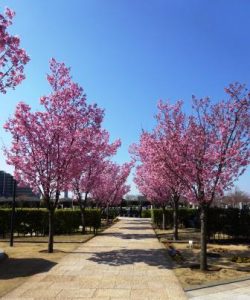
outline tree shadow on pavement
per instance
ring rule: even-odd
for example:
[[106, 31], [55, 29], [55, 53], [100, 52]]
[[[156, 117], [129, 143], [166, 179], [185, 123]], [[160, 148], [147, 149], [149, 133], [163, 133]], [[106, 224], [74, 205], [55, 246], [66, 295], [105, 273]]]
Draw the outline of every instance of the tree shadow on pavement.
[[6, 279], [10, 279], [20, 277], [24, 277], [34, 275], [40, 273], [49, 271], [52, 267], [56, 265], [57, 264], [53, 262], [45, 259], [39, 258], [26, 258], [22, 259], [14, 258], [6, 258], [5, 260], [1, 262], [0, 275], [0, 280]]
[[172, 269], [172, 265], [166, 253], [165, 249], [150, 249], [146, 250], [140, 249], [120, 249], [118, 250], [106, 251], [93, 253], [92, 255], [88, 260], [95, 262], [99, 264], [106, 264], [111, 266], [115, 266], [132, 265], [136, 263], [144, 263], [150, 266], [156, 266], [160, 269]]

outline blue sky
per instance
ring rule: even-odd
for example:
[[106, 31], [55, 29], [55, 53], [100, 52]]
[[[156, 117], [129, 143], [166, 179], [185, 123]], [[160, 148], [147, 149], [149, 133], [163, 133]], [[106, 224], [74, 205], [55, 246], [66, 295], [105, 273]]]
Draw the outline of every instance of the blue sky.
[[[184, 100], [186, 112], [190, 112], [192, 94], [199, 96], [210, 96], [216, 100], [223, 99], [223, 88], [231, 82], [238, 81], [246, 84], [250, 88], [250, 17], [250, 1], [242, 0], [171, 0], [55, 0], [51, 1], [47, 0], [1, 1], [0, 10], [7, 6], [17, 11], [11, 31], [21, 37], [22, 45], [30, 55], [31, 60], [26, 68], [26, 80], [14, 91], [9, 91], [7, 95], [1, 95], [0, 108], [0, 130], [1, 144], [9, 145], [9, 136], [3, 131], [2, 126], [6, 119], [13, 114], [17, 102], [22, 100], [37, 108], [40, 96], [50, 92], [45, 78], [48, 71], [48, 60], [53, 57], [71, 67], [74, 80], [84, 87], [89, 102], [96, 102], [107, 111], [104, 126], [110, 132], [112, 140], [121, 137], [123, 144], [115, 159], [120, 163], [130, 160], [128, 148], [131, 143], [138, 141], [141, 129], [151, 129], [154, 124], [154, 115], [156, 111], [156, 104], [159, 99]], [[249, 168], [236, 185], [250, 194], [250, 171]], [[1, 153], [0, 168], [11, 171], [10, 167], [6, 165]], [[131, 190], [135, 193], [135, 186]]]

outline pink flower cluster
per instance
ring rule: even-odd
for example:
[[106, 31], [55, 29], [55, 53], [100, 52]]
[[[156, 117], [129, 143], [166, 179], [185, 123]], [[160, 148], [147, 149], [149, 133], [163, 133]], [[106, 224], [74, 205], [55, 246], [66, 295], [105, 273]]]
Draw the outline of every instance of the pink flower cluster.
[[163, 202], [168, 200], [171, 193], [180, 193], [191, 201], [201, 204], [210, 205], [216, 196], [220, 195], [226, 190], [231, 188], [233, 184], [245, 170], [250, 160], [249, 144], [250, 140], [250, 116], [249, 112], [250, 100], [250, 94], [243, 84], [235, 83], [226, 88], [227, 100], [212, 104], [209, 98], [198, 99], [193, 96], [193, 104], [194, 114], [189, 116], [185, 115], [182, 109], [183, 104], [180, 100], [174, 105], [160, 101], [158, 105], [157, 124], [152, 133], [143, 132], [139, 144], [132, 147], [132, 153], [141, 164], [137, 167], [135, 181], [140, 191], [154, 202]]
[[108, 161], [104, 164], [102, 173], [100, 173], [99, 183], [93, 190], [92, 194], [94, 198], [101, 207], [111, 206], [115, 206], [120, 204], [122, 198], [125, 194], [129, 192], [130, 188], [126, 183], [128, 177], [133, 166], [133, 162], [127, 163], [120, 166], [110, 161]]
[[20, 84], [25, 77], [24, 72], [24, 65], [29, 61], [29, 57], [24, 49], [20, 48], [20, 41], [19, 37], [10, 35], [7, 29], [12, 24], [12, 20], [15, 15], [13, 11], [7, 8], [4, 15], [0, 14], [0, 92], [5, 94], [8, 88], [15, 88], [19, 84]]
[[[40, 102], [42, 107], [40, 111], [32, 112], [31, 107], [24, 103], [18, 103], [14, 116], [5, 125], [5, 129], [12, 134], [12, 147], [6, 153], [8, 163], [15, 166], [15, 177], [19, 182], [30, 186], [36, 191], [40, 191], [48, 206], [57, 206], [60, 192], [70, 189], [78, 196], [82, 194], [98, 194], [97, 190], [102, 191], [102, 198], [98, 197], [98, 201], [111, 201], [116, 204], [129, 189], [125, 184], [130, 168], [130, 164], [121, 166], [112, 163], [107, 159], [115, 154], [120, 144], [120, 139], [110, 144], [108, 132], [101, 128], [104, 112], [95, 104], [91, 105], [87, 104], [86, 97], [83, 90], [77, 83], [73, 82], [70, 73], [70, 69], [66, 67], [64, 63], [59, 63], [54, 58], [50, 62], [50, 74], [47, 78], [52, 90], [50, 95], [41, 97]], [[107, 185], [112, 186], [112, 192], [108, 189]]]

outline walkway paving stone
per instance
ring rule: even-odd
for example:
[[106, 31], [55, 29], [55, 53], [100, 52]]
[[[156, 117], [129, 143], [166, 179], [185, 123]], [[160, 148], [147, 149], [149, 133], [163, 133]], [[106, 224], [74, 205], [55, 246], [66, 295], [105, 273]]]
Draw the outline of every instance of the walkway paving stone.
[[135, 300], [139, 299], [148, 300], [164, 300], [179, 299], [177, 300], [187, 299], [185, 294], [178, 280], [171, 269], [171, 264], [165, 250], [156, 238], [148, 219], [122, 218], [119, 222], [114, 225], [101, 234], [81, 246], [73, 252], [66, 256], [54, 267], [49, 271], [45, 273], [34, 275], [22, 285], [3, 297], [2, 299], [86, 299], [110, 300], [115, 299], [123, 300], [127, 299]]

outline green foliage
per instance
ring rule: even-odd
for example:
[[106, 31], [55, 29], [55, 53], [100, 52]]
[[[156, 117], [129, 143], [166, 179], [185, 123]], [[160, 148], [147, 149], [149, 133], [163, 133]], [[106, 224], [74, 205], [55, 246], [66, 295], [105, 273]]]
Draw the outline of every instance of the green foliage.
[[[115, 219], [120, 213], [120, 207], [111, 207], [108, 209], [108, 213], [109, 219]], [[102, 212], [101, 218], [102, 217], [104, 219], [108, 218], [107, 217], [107, 209], [103, 209]]]
[[211, 236], [217, 233], [227, 235], [233, 238], [250, 238], [250, 210], [241, 210], [237, 208], [230, 208], [226, 209], [220, 208], [210, 208], [208, 215], [208, 235]]
[[[237, 208], [219, 208], [213, 207], [208, 210], [208, 237], [215, 237], [215, 234], [225, 235], [228, 237], [239, 239], [240, 238], [247, 239], [245, 238], [250, 238], [250, 210], [241, 210]], [[200, 228], [199, 210], [195, 209], [185, 208], [180, 208], [178, 212], [179, 216], [179, 223], [185, 227]], [[152, 222], [158, 227], [162, 227], [162, 209], [152, 209]], [[173, 228], [173, 209], [166, 209], [166, 224], [168, 228]]]
[[162, 223], [162, 216], [163, 214], [162, 209], [152, 209], [151, 218], [152, 216], [152, 221], [157, 227], [161, 227]]
[[91, 227], [95, 229], [97, 229], [101, 227], [101, 211], [98, 209], [87, 209], [85, 210], [86, 226], [87, 226]]
[[0, 234], [4, 237], [5, 237], [5, 233], [9, 231], [11, 214], [11, 209], [7, 208], [5, 208], [0, 210]]
[[[37, 235], [44, 235], [48, 233], [48, 211], [45, 209], [31, 209], [26, 208], [22, 209], [16, 209], [15, 220], [15, 231], [19, 234], [35, 233]], [[78, 231], [81, 224], [80, 210], [65, 209], [63, 210], [56, 210], [55, 213], [54, 222], [55, 234], [70, 234]], [[100, 210], [96, 209], [85, 209], [85, 222], [86, 226], [96, 229], [100, 228], [101, 224], [101, 215]], [[0, 234], [4, 235], [10, 231], [10, 227], [11, 209], [0, 209]]]
[[151, 215], [151, 209], [147, 209], [149, 210], [142, 210], [141, 217], [144, 218], [151, 218], [152, 213]]
[[55, 234], [63, 234], [63, 233], [67, 234], [71, 234], [76, 231], [77, 231], [79, 227], [81, 224], [80, 215], [80, 211], [76, 210], [68, 210], [64, 209], [66, 210], [59, 210], [55, 211], [55, 227], [54, 225], [55, 230]]
[[[185, 227], [197, 227], [197, 221], [199, 217], [198, 215], [198, 211], [194, 209], [184, 208], [180, 208], [178, 211], [179, 224], [181, 224]], [[163, 214], [162, 209], [153, 209], [152, 212], [152, 221], [157, 227], [161, 227], [162, 226]], [[165, 210], [166, 218], [166, 226], [170, 228], [171, 227], [173, 227], [173, 210], [171, 209], [167, 209]]]

